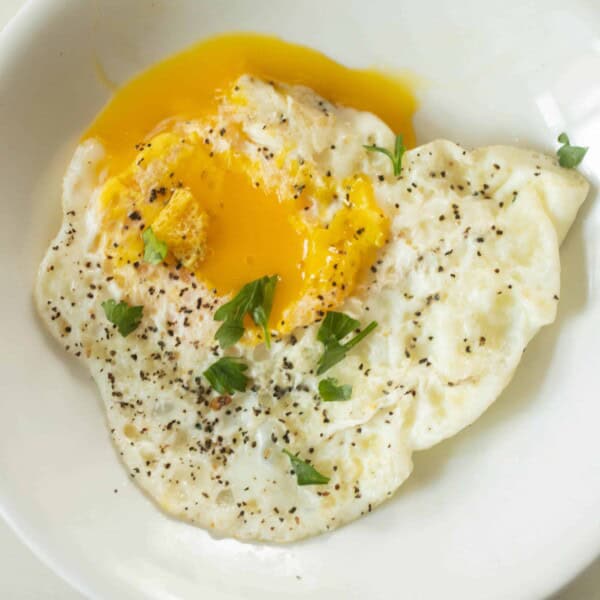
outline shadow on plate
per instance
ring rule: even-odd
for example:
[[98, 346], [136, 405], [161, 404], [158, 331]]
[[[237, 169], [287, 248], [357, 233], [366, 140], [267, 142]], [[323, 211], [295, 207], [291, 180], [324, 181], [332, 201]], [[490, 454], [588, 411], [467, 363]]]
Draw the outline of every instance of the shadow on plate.
[[577, 578], [567, 585], [560, 591], [552, 597], [552, 600], [600, 600], [600, 558], [598, 558], [581, 573]]

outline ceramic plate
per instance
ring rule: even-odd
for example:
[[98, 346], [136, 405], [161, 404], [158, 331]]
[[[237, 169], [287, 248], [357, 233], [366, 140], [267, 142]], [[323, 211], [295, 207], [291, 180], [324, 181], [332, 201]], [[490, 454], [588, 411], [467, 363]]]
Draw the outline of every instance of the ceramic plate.
[[[0, 37], [0, 359], [0, 401], [2, 421], [0, 440], [0, 507], [6, 518], [38, 555], [91, 598], [314, 599], [462, 598], [469, 599], [541, 598], [559, 587], [600, 551], [600, 207], [596, 197], [600, 171], [600, 11], [592, 1], [511, 1], [492, 3], [469, 0], [402, 2], [395, 0], [215, 1], [205, 0], [43, 0], [30, 2]], [[109, 79], [120, 83], [151, 63], [205, 36], [234, 29], [264, 32], [316, 48], [349, 65], [411, 70], [421, 78], [420, 107], [415, 124], [420, 143], [442, 135], [468, 145], [508, 143], [554, 152], [557, 133], [565, 129], [577, 143], [591, 147], [582, 169], [594, 187], [562, 249], [563, 287], [558, 319], [529, 345], [514, 381], [493, 407], [467, 431], [427, 452], [416, 454], [414, 475], [389, 502], [369, 516], [331, 534], [288, 546], [257, 545], [215, 539], [205, 532], [165, 517], [130, 483], [109, 442], [99, 397], [89, 377], [44, 334], [32, 308], [31, 291], [37, 265], [60, 219], [60, 181], [79, 134], [110, 95], [98, 74], [100, 65]]]

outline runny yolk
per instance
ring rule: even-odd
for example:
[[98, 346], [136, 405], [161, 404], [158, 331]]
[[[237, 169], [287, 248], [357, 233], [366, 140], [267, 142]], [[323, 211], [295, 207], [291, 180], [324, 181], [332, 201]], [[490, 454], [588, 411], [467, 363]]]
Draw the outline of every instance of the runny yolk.
[[[104, 201], [112, 207], [111, 220], [126, 219], [127, 207], [119, 205], [139, 157], [139, 143], [154, 138], [159, 131], [169, 131], [168, 121], [187, 119], [200, 119], [216, 112], [218, 100], [239, 76], [249, 73], [263, 79], [305, 85], [332, 102], [375, 113], [395, 131], [403, 134], [406, 145], [414, 146], [414, 134], [411, 123], [416, 104], [409, 86], [403, 80], [372, 70], [354, 70], [338, 64], [316, 51], [269, 37], [247, 34], [234, 34], [217, 37], [200, 43], [152, 67], [129, 82], [118, 91], [84, 134], [84, 139], [95, 137], [102, 142], [106, 151], [105, 169], [111, 177], [103, 195]], [[285, 309], [306, 292], [307, 279], [306, 264], [318, 272], [319, 256], [305, 257], [314, 240], [293, 224], [298, 203], [281, 201], [275, 193], [256, 186], [250, 175], [251, 169], [211, 164], [204, 170], [198, 168], [198, 161], [191, 167], [184, 161], [176, 167], [175, 179], [195, 196], [208, 215], [207, 243], [208, 253], [196, 273], [221, 294], [236, 292], [244, 284], [263, 275], [280, 275], [271, 322], [279, 323]], [[124, 256], [137, 261], [143, 249], [139, 233], [129, 233]], [[160, 203], [139, 205], [146, 227], [159, 215]], [[172, 184], [172, 180], [157, 181], [157, 187]], [[370, 220], [374, 212], [362, 213]]]
[[279, 280], [272, 310], [273, 315], [279, 315], [299, 294], [302, 283], [303, 237], [294, 227], [292, 223], [297, 206], [290, 202], [280, 202], [273, 191], [266, 191], [263, 186], [257, 187], [247, 171], [241, 169], [239, 164], [226, 164], [217, 157], [211, 161], [204, 159], [205, 169], [199, 169], [197, 153], [195, 159], [176, 172], [184, 185], [188, 187], [208, 215], [207, 255], [197, 269], [197, 274], [221, 295], [237, 291], [245, 284], [266, 275], [279, 275]]

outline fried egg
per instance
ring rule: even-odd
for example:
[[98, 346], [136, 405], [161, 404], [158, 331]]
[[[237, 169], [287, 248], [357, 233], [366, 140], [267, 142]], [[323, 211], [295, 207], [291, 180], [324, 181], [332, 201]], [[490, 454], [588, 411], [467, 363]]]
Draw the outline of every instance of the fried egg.
[[[40, 314], [54, 336], [89, 369], [104, 399], [111, 437], [131, 478], [166, 512], [219, 534], [245, 540], [287, 542], [333, 529], [368, 513], [392, 495], [411, 473], [413, 452], [428, 448], [471, 424], [499, 395], [513, 375], [525, 347], [538, 330], [555, 319], [560, 286], [559, 247], [589, 189], [584, 177], [542, 154], [501, 145], [468, 151], [447, 140], [437, 140], [405, 152], [399, 176], [385, 154], [367, 151], [366, 146], [393, 148], [396, 135], [376, 114], [331, 99], [306, 86], [263, 78], [251, 70], [220, 86], [214, 103], [199, 115], [156, 119], [156, 127], [137, 138], [133, 152], [121, 152], [94, 128], [77, 148], [63, 183], [63, 224], [40, 266], [35, 293]], [[242, 338], [224, 350], [214, 338], [220, 326], [214, 314], [247, 283], [263, 276], [278, 277], [268, 327], [272, 342], [247, 317]], [[326, 314], [341, 311], [364, 326], [374, 321], [378, 326], [323, 375], [316, 372], [324, 347], [318, 336]], [[244, 362], [249, 385], [241, 392], [219, 394], [203, 374], [223, 355]], [[100, 307], [109, 299], [144, 308], [139, 327], [123, 337]], [[145, 262], [143, 232], [150, 228], [169, 248], [164, 261]], [[350, 400], [325, 402], [318, 391], [325, 376], [352, 387]], [[327, 483], [300, 485], [290, 454], [312, 466]]]

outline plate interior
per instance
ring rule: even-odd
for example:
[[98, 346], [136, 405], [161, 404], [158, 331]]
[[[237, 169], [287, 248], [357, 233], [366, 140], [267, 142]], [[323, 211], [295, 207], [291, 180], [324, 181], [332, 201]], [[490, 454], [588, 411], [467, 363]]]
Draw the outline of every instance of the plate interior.
[[[266, 0], [217, 2], [206, 0], [99, 0], [92, 2], [44, 0], [29, 3], [0, 39], [0, 249], [3, 292], [0, 296], [0, 403], [5, 424], [0, 440], [0, 510], [33, 548], [58, 571], [91, 597], [166, 598], [281, 598], [388, 598], [396, 592], [404, 598], [539, 598], [554, 590], [594, 557], [600, 548], [600, 466], [599, 405], [600, 307], [600, 208], [596, 197], [600, 167], [600, 15], [590, 2], [503, 2], [501, 7], [474, 1], [401, 3], [385, 0], [284, 3]], [[80, 133], [110, 95], [106, 80], [121, 83], [147, 65], [207, 35], [240, 30], [269, 33], [317, 48], [350, 66], [408, 70], [419, 76], [420, 108], [415, 124], [420, 143], [442, 136], [469, 146], [508, 143], [554, 152], [556, 135], [565, 129], [576, 143], [591, 146], [582, 170], [594, 187], [562, 249], [563, 279], [559, 318], [529, 345], [513, 382], [490, 410], [465, 432], [429, 451], [416, 454], [414, 474], [391, 500], [372, 514], [329, 535], [288, 546], [253, 545], [218, 538], [162, 515], [129, 481], [110, 444], [98, 395], [88, 375], [44, 333], [32, 307], [31, 290], [37, 266], [59, 222], [60, 181]]]

